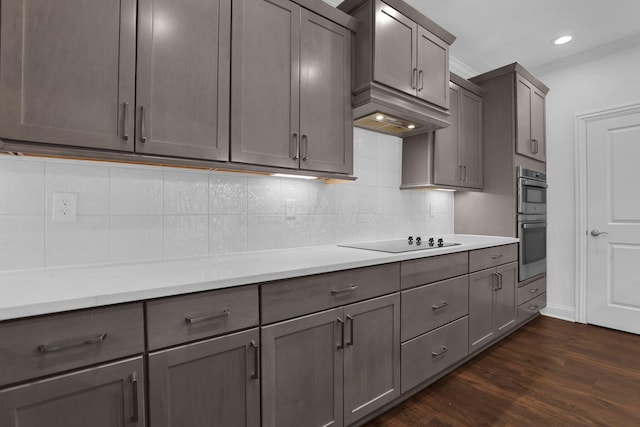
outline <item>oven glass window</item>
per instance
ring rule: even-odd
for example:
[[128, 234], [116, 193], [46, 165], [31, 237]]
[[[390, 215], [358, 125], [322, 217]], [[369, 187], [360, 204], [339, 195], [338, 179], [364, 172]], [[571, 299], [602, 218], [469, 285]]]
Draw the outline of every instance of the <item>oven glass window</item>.
[[530, 264], [542, 260], [546, 258], [546, 226], [537, 228], [527, 228], [522, 230], [523, 232], [521, 240], [521, 244], [523, 245], [523, 265]]
[[546, 193], [546, 189], [537, 187], [525, 187], [525, 202], [530, 203], [546, 203], [545, 197]]

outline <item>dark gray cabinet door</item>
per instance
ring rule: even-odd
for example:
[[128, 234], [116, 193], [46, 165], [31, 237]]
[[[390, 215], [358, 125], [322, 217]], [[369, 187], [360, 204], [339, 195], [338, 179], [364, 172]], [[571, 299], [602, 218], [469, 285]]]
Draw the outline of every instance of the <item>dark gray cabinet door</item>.
[[458, 99], [460, 112], [459, 121], [459, 163], [463, 166], [462, 175], [463, 180], [462, 183], [463, 187], [482, 189], [483, 183], [483, 100], [478, 96], [466, 90], [461, 90]]
[[449, 48], [448, 44], [436, 36], [420, 26], [418, 26], [417, 49], [417, 66], [419, 71], [417, 81], [417, 96], [431, 103], [439, 106], [445, 109], [449, 108], [450, 97], [449, 82]]
[[230, 34], [231, 0], [195, 0], [184, 3], [168, 0], [139, 0], [136, 119], [137, 124], [135, 150], [141, 153], [215, 160], [228, 160]]
[[545, 114], [545, 96], [542, 92], [538, 91], [532, 83], [518, 74], [515, 75], [516, 93], [516, 153], [541, 161], [546, 161]]
[[37, 427], [132, 427], [145, 425], [144, 396], [144, 371], [142, 357], [97, 367], [0, 391], [0, 426]]
[[367, 414], [391, 401], [400, 395], [400, 295], [396, 294], [371, 300], [345, 307], [345, 336], [344, 371], [344, 424], [348, 425]]
[[545, 95], [537, 90], [534, 89], [531, 99], [531, 138], [536, 141], [536, 151], [534, 155], [535, 160], [546, 161], [546, 142], [545, 131], [546, 127], [545, 116]]
[[517, 303], [516, 293], [517, 281], [517, 262], [499, 266], [496, 271], [500, 276], [500, 289], [496, 291], [495, 300], [495, 326], [494, 328], [497, 333], [501, 333], [505, 331], [515, 324]]
[[133, 151], [134, 85], [135, 74], [136, 0], [105, 0], [88, 4], [71, 0], [44, 1], [26, 0], [8, 0], [0, 2], [0, 137], [57, 144], [129, 151]]
[[150, 422], [154, 427], [203, 427], [214, 426], [237, 427], [260, 427], [259, 337], [259, 330], [255, 328], [250, 330], [150, 354], [149, 359], [149, 394]]
[[351, 174], [353, 165], [353, 132], [351, 102], [351, 31], [315, 14], [303, 9], [302, 14], [301, 40], [300, 139], [300, 169]]
[[379, 0], [375, 0], [374, 67], [374, 80], [411, 95], [416, 96], [418, 73], [417, 56], [418, 25], [414, 22]]
[[498, 278], [495, 268], [492, 268], [474, 273], [470, 275], [469, 290], [469, 351], [470, 353], [481, 347], [494, 338], [494, 295], [498, 286]]
[[299, 125], [300, 55], [300, 7], [286, 0], [235, 0], [232, 9], [232, 51], [231, 74], [233, 78], [231, 84], [231, 161], [238, 162], [298, 169], [300, 131]]
[[435, 132], [434, 157], [434, 182], [439, 185], [458, 186], [462, 185], [462, 168], [458, 158], [460, 110], [459, 105], [459, 94], [463, 89], [452, 83], [450, 86], [450, 125]]
[[263, 413], [262, 426], [267, 427], [298, 427], [302, 425], [312, 427], [326, 426], [337, 427], [343, 426], [343, 352], [341, 348], [344, 341], [342, 324], [344, 320], [342, 308], [331, 310], [279, 323], [262, 328], [262, 409]]

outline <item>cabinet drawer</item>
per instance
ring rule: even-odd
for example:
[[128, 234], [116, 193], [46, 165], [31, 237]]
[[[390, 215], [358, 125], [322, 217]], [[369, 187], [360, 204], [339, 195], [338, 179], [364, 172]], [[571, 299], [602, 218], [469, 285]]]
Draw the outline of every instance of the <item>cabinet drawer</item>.
[[439, 281], [468, 273], [468, 251], [458, 253], [436, 256], [413, 260], [405, 261], [401, 262], [401, 287], [404, 289]]
[[440, 372], [466, 356], [468, 352], [468, 316], [465, 317], [407, 342], [401, 345], [401, 392], [404, 393]]
[[147, 329], [149, 350], [153, 350], [199, 339], [206, 338], [233, 331], [258, 325], [259, 316], [258, 289], [257, 285], [233, 288], [160, 299], [147, 302]]
[[401, 311], [402, 315], [401, 328], [401, 337], [402, 341], [413, 338], [468, 314], [469, 279], [467, 275], [401, 292]]
[[400, 268], [398, 263], [376, 266], [324, 274], [308, 277], [285, 280], [261, 286], [262, 323], [265, 324], [355, 302], [398, 291], [400, 287]]
[[508, 244], [510, 245], [505, 245], [470, 251], [469, 254], [469, 271], [472, 272], [515, 261], [517, 261], [518, 257], [517, 244]]
[[540, 310], [546, 306], [546, 293], [542, 293], [542, 294], [528, 301], [523, 304], [518, 306], [517, 313], [517, 321], [519, 322], [524, 320], [537, 314]]
[[517, 305], [520, 305], [529, 300], [536, 297], [542, 293], [546, 292], [546, 277], [543, 277], [528, 284], [519, 288], [517, 292]]
[[0, 385], [7, 384], [140, 353], [144, 352], [144, 324], [142, 303], [136, 303], [103, 308], [91, 309], [0, 323]]

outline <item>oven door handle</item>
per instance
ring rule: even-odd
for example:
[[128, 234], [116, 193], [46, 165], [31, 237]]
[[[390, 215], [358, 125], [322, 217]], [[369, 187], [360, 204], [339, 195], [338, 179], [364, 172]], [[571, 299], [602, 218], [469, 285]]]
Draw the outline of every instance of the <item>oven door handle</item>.
[[548, 188], [548, 186], [545, 182], [533, 180], [520, 179], [522, 180], [520, 181], [522, 186], [528, 186], [544, 188]]
[[543, 228], [545, 228], [547, 227], [547, 223], [545, 222], [543, 223], [525, 223], [521, 224], [521, 227], [524, 229]]

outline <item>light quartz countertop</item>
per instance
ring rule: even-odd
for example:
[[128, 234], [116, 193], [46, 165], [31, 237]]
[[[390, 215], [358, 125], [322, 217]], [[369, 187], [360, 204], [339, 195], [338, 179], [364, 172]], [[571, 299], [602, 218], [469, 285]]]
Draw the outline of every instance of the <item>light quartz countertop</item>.
[[516, 238], [470, 235], [450, 235], [442, 237], [448, 242], [461, 243], [456, 246], [421, 250], [396, 254], [340, 247], [334, 245], [204, 256], [184, 259], [60, 268], [50, 268], [0, 273], [0, 320], [5, 320], [85, 308], [137, 301], [155, 298], [264, 282], [427, 257], [508, 244], [519, 242]]

